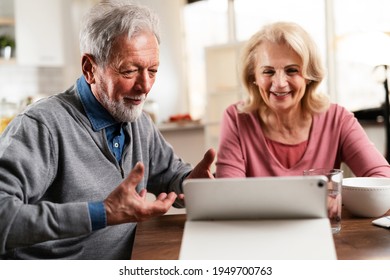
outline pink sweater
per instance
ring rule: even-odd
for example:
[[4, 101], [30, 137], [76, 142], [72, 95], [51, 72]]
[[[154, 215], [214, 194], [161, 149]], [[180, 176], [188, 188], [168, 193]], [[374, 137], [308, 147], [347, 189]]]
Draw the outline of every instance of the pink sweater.
[[302, 175], [304, 169], [317, 168], [340, 168], [341, 162], [345, 163], [357, 177], [390, 177], [390, 166], [374, 145], [369, 139], [353, 114], [339, 105], [332, 104], [327, 112], [314, 116], [306, 150], [301, 159], [294, 165], [289, 168], [284, 167], [269, 150], [257, 114], [238, 113], [235, 103], [228, 107], [225, 112], [222, 121], [219, 149], [217, 154], [216, 173], [217, 177], [249, 177], [272, 176], [287, 176]]

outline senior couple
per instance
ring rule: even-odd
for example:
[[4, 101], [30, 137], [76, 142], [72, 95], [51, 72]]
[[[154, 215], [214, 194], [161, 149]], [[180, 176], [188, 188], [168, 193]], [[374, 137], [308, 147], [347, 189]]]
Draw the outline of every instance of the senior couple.
[[[86, 15], [80, 34], [81, 65], [82, 75], [69, 89], [33, 104], [11, 122], [0, 138], [0, 259], [130, 259], [137, 222], [164, 214], [171, 206], [184, 207], [181, 183], [187, 178], [215, 178], [209, 169], [215, 158], [217, 152], [210, 148], [195, 168], [181, 160], [161, 135], [147, 114], [141, 110], [158, 74], [160, 36], [157, 16], [146, 7], [123, 1], [111, 1], [98, 4]], [[247, 99], [231, 105], [226, 109], [223, 119], [216, 165], [216, 177], [245, 177], [301, 175], [303, 170], [316, 166], [336, 168], [344, 161], [356, 176], [390, 176], [389, 164], [369, 140], [354, 116], [343, 107], [329, 102], [327, 95], [319, 93], [317, 89], [324, 77], [324, 70], [315, 43], [305, 30], [293, 23], [278, 22], [263, 27], [247, 41], [242, 53], [241, 78], [248, 95]], [[156, 201], [145, 200], [146, 191], [156, 194]]]

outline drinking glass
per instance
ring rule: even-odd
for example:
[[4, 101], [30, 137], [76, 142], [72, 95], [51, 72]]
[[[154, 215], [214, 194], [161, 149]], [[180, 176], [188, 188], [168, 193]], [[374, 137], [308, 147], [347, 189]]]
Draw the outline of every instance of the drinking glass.
[[303, 172], [304, 175], [325, 175], [328, 179], [327, 190], [328, 188], [328, 201], [327, 203], [328, 215], [331, 225], [332, 233], [336, 233], [340, 232], [341, 228], [341, 220], [342, 198], [342, 190], [343, 170], [339, 169], [314, 168], [316, 169], [310, 169]]

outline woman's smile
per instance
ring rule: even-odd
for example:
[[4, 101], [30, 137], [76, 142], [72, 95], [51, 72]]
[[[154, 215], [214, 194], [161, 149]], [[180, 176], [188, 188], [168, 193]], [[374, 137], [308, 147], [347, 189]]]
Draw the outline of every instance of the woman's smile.
[[289, 94], [291, 93], [289, 92], [271, 92], [271, 94], [275, 95], [277, 97], [284, 97], [288, 95]]

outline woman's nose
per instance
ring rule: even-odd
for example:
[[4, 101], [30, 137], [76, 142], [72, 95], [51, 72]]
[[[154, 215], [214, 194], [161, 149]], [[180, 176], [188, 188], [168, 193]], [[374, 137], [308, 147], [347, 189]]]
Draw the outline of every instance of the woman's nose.
[[283, 87], [288, 85], [287, 78], [286, 74], [283, 72], [281, 73], [276, 73], [274, 76], [274, 81], [272, 81], [276, 84], [275, 85], [279, 87]]

